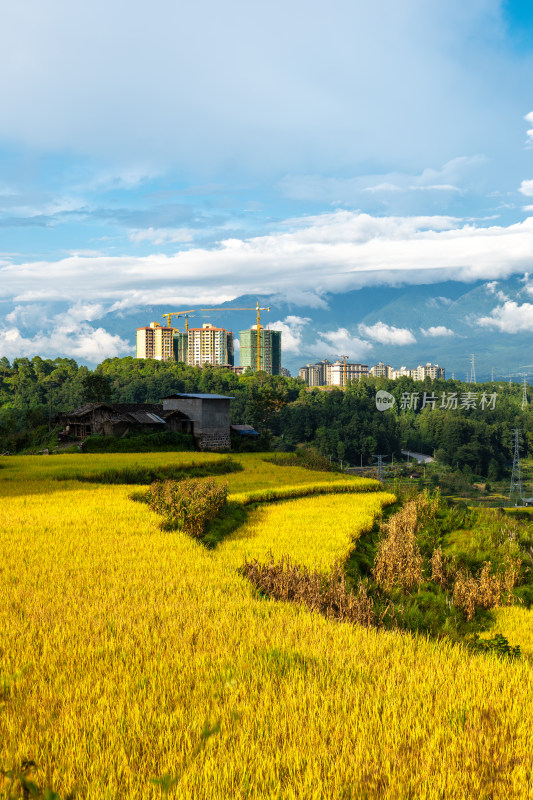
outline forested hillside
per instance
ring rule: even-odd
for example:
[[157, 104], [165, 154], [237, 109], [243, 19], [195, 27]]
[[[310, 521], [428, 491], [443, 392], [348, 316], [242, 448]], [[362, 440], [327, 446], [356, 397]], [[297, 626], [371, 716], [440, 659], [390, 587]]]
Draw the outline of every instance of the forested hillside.
[[[416, 382], [408, 378], [392, 381], [371, 378], [349, 386], [345, 392], [338, 389], [308, 389], [300, 379], [268, 376], [263, 373], [238, 376], [224, 369], [187, 367], [183, 364], [126, 358], [107, 359], [93, 371], [71, 359], [35, 359], [17, 358], [11, 364], [6, 358], [0, 359], [0, 450], [13, 452], [42, 445], [48, 434], [49, 417], [87, 401], [156, 402], [171, 392], [213, 392], [233, 396], [232, 417], [234, 422], [249, 423], [270, 434], [272, 447], [289, 450], [301, 443], [311, 444], [324, 454], [354, 464], [370, 464], [374, 453], [399, 456], [403, 448], [436, 455], [444, 463], [496, 479], [505, 473], [512, 455], [512, 429], [522, 429], [522, 455], [533, 451], [533, 416], [529, 406], [522, 411], [522, 386], [518, 384], [467, 384], [452, 380]], [[380, 389], [389, 390], [396, 399], [395, 405], [384, 413], [376, 409], [376, 392]]]

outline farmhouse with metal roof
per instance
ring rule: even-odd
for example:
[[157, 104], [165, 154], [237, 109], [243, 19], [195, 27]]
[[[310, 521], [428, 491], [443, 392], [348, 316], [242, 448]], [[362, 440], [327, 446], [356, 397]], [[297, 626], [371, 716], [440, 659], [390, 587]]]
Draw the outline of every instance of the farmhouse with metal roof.
[[180, 411], [188, 417], [193, 423], [195, 441], [201, 450], [208, 450], [229, 449], [231, 444], [230, 439], [230, 401], [234, 398], [215, 394], [176, 393], [162, 398], [164, 412]]

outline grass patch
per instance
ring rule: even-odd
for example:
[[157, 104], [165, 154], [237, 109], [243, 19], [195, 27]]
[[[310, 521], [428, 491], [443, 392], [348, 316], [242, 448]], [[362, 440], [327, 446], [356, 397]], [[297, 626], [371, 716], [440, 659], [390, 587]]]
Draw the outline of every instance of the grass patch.
[[214, 549], [222, 541], [229, 536], [246, 522], [248, 515], [248, 509], [238, 503], [232, 502], [228, 502], [222, 509], [215, 518], [208, 523], [202, 541], [205, 546], [210, 549]]

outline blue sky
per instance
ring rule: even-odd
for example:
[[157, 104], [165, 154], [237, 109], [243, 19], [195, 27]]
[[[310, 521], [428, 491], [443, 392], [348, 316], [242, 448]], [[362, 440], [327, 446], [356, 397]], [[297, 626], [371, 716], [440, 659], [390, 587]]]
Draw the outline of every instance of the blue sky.
[[[108, 330], [112, 313], [155, 304], [213, 304], [245, 294], [279, 294], [308, 309], [328, 302], [328, 296], [366, 285], [435, 282], [448, 279], [493, 281], [533, 271], [533, 12], [530, 3], [494, 0], [381, 0], [372, 4], [356, 0], [273, 0], [265, 5], [233, 0], [227, 3], [119, 0], [28, 0], [23, 4], [3, 4], [0, 14], [0, 355], [70, 355], [88, 363], [131, 352], [131, 343]], [[519, 312], [533, 324], [533, 308], [525, 302]]]

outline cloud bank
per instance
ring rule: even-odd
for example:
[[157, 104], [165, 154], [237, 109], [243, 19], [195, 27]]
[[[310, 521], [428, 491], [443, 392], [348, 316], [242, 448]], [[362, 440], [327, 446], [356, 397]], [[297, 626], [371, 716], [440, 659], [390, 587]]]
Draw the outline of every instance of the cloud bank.
[[492, 281], [520, 272], [533, 271], [533, 217], [509, 226], [478, 226], [447, 217], [377, 217], [355, 212], [337, 211], [326, 214], [289, 220], [278, 230], [267, 235], [242, 239], [230, 238], [211, 248], [191, 248], [169, 256], [158, 253], [146, 257], [124, 256], [73, 256], [55, 261], [33, 261], [0, 265], [0, 298], [20, 303], [33, 303], [44, 300], [64, 300], [77, 304], [82, 297], [87, 302], [113, 304], [113, 309], [160, 303], [219, 304], [243, 293], [243, 276], [246, 276], [246, 293], [262, 295], [273, 294], [296, 303], [313, 295], [316, 299], [328, 292], [337, 293], [366, 286], [431, 283], [449, 280], [468, 282], [484, 279]]

